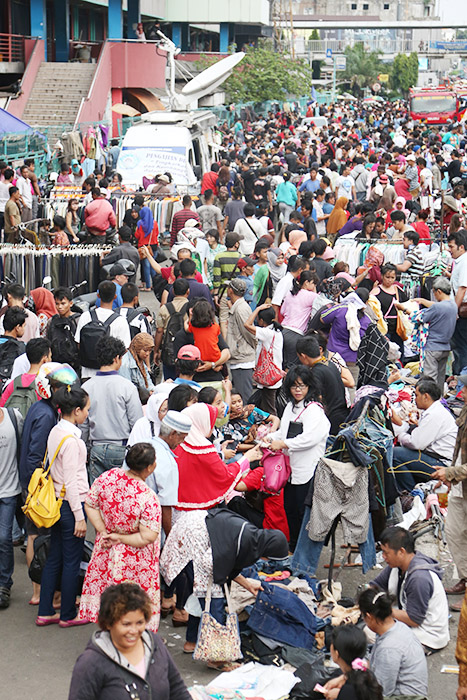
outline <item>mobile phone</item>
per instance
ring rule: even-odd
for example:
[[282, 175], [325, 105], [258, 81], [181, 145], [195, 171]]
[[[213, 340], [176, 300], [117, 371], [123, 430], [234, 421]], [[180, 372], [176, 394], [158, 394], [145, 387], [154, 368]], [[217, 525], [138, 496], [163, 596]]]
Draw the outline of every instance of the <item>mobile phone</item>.
[[318, 683], [314, 686], [313, 691], [315, 692], [319, 692], [323, 694], [326, 692], [323, 686]]

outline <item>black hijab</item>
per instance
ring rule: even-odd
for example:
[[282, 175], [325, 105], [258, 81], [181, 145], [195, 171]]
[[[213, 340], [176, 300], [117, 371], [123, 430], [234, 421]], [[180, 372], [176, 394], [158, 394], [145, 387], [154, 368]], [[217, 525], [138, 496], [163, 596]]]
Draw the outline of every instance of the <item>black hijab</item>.
[[225, 508], [216, 508], [209, 511], [206, 517], [206, 524], [210, 538], [213, 558], [213, 582], [222, 585], [240, 574], [243, 569], [254, 564], [261, 557], [277, 559], [284, 559], [288, 554], [288, 544], [285, 536], [280, 530], [267, 530], [259, 529], [242, 517]]

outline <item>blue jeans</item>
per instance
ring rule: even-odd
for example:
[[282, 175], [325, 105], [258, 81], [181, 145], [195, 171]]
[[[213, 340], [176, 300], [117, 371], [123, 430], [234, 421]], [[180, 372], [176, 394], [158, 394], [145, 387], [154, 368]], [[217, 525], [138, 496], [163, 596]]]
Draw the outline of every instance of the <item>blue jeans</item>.
[[85, 539], [74, 536], [75, 518], [67, 501], [64, 500], [61, 507], [61, 515], [59, 520], [51, 529], [51, 537], [49, 553], [42, 575], [40, 600], [38, 614], [40, 616], [52, 616], [55, 612], [53, 605], [53, 598], [61, 580], [61, 602], [60, 619], [65, 621], [74, 619], [77, 613], [75, 605], [80, 567], [82, 559]]
[[[310, 539], [306, 527], [310, 518], [311, 507], [306, 506], [296, 547], [291, 564], [293, 571], [298, 573], [302, 572], [308, 575], [314, 575], [318, 566], [320, 556], [324, 545], [324, 541], [318, 542]], [[375, 544], [371, 518], [369, 515], [369, 528], [366, 542], [359, 544], [359, 548], [362, 559], [362, 568], [364, 574], [376, 564]]]
[[[220, 624], [225, 625], [226, 619], [225, 607], [226, 603], [224, 596], [223, 598], [211, 598], [210, 613]], [[189, 618], [186, 633], [186, 641], [193, 643], [197, 641], [198, 633], [198, 628], [200, 623], [200, 619], [189, 614]], [[198, 599], [203, 612], [205, 607], [205, 598], [200, 598]]]
[[399, 491], [412, 491], [417, 483], [429, 481], [435, 468], [439, 466], [446, 466], [446, 464], [440, 459], [416, 450], [412, 450], [405, 447], [398, 446], [394, 448], [393, 463], [393, 469]]
[[17, 495], [12, 497], [0, 498], [0, 588], [11, 589], [13, 583], [12, 576], [14, 568], [14, 555], [12, 533], [17, 501]]
[[152, 278], [156, 273], [152, 268], [148, 260], [145, 258], [141, 260], [141, 275], [145, 285], [147, 289], [152, 288]]
[[126, 453], [126, 446], [115, 443], [92, 444], [90, 455], [89, 470], [91, 484], [103, 473], [113, 468], [117, 468], [122, 466]]
[[467, 318], [458, 318], [454, 333], [451, 339], [451, 347], [454, 354], [453, 373], [460, 374], [462, 369], [467, 365]]

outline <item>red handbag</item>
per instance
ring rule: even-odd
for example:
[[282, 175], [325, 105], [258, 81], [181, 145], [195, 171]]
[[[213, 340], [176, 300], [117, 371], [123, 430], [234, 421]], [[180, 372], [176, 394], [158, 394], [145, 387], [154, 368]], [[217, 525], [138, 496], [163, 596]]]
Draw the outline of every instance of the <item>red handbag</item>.
[[265, 387], [269, 387], [273, 386], [285, 376], [286, 372], [284, 371], [275, 364], [273, 358], [274, 337], [271, 343], [269, 350], [266, 350], [265, 346], [263, 345], [259, 354], [258, 361], [253, 374], [253, 381]]

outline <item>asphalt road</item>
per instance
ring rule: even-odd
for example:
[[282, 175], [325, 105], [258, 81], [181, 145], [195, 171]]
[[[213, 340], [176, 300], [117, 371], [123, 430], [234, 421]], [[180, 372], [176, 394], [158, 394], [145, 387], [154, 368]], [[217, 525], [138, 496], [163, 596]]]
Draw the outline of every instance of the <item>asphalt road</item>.
[[[94, 629], [94, 625], [60, 630], [57, 625], [39, 629], [33, 624], [38, 608], [27, 605], [31, 594], [31, 587], [27, 572], [24, 554], [16, 547], [14, 582], [10, 608], [4, 611], [0, 609], [0, 700], [14, 698], [18, 700], [67, 700], [72, 670], [76, 659], [84, 649]], [[428, 658], [430, 700], [454, 700], [457, 686], [457, 676], [440, 672], [443, 665], [456, 665], [454, 654], [459, 613], [452, 613], [450, 624], [451, 642], [444, 650]], [[215, 672], [192, 660], [191, 656], [183, 653], [184, 628], [174, 628], [166, 621], [161, 621], [160, 633], [166, 640], [168, 648], [188, 686], [198, 683], [205, 684], [215, 678]], [[343, 569], [339, 574], [344, 596], [354, 597], [359, 584], [372, 579], [380, 572], [373, 570], [363, 577], [360, 567]], [[155, 314], [159, 305], [152, 293], [142, 293], [139, 301]], [[324, 548], [317, 574], [319, 579], [327, 578], [327, 570], [322, 567], [329, 559], [329, 552]], [[452, 565], [447, 558], [443, 563], [446, 569], [446, 581], [450, 583], [452, 576]], [[437, 558], [436, 548], [432, 549], [422, 551]], [[338, 550], [336, 561], [341, 558]]]
[[[85, 647], [95, 627], [91, 625], [76, 628], [62, 629], [57, 626], [38, 628], [34, 624], [37, 608], [28, 605], [31, 589], [26, 567], [24, 554], [16, 547], [14, 581], [10, 608], [0, 611], [0, 700], [15, 698], [19, 700], [66, 700], [73, 666], [77, 658]], [[430, 685], [429, 699], [434, 700], [455, 698], [458, 676], [439, 673], [444, 664], [455, 664], [454, 652], [459, 614], [453, 613], [450, 623], [451, 642], [443, 651], [428, 658]], [[208, 669], [183, 653], [184, 628], [174, 628], [163, 620], [159, 632], [166, 639], [169, 650], [188, 686], [198, 683], [204, 684], [215, 678], [216, 672]], [[363, 578], [361, 568], [345, 568], [338, 577], [343, 586], [343, 595], [354, 596], [358, 585], [365, 580], [369, 580], [379, 572], [372, 571]], [[327, 571], [320, 567], [318, 571], [318, 578], [327, 578]], [[329, 559], [329, 553], [324, 548], [321, 561], [325, 564]]]

